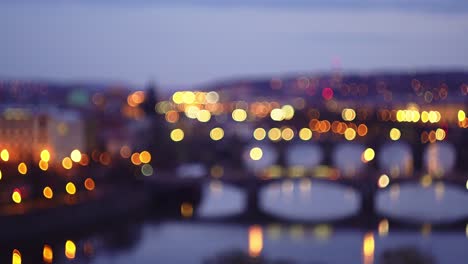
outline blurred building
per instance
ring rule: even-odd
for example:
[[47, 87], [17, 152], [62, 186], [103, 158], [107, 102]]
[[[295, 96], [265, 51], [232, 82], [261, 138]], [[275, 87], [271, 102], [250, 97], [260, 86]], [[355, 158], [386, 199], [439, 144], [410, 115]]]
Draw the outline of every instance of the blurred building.
[[0, 149], [7, 149], [10, 155], [10, 160], [16, 161], [38, 160], [42, 150], [47, 149], [51, 153], [52, 161], [61, 161], [65, 156], [69, 156], [72, 150], [77, 149], [84, 151], [86, 150], [86, 144], [85, 125], [81, 116], [78, 112], [53, 108], [39, 109], [24, 107], [6, 107], [0, 110]]

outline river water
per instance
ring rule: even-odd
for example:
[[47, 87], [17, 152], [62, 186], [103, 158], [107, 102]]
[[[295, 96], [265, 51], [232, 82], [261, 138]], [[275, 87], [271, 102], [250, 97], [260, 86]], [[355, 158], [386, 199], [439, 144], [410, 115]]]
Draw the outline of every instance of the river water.
[[[395, 255], [418, 256], [432, 260], [436, 263], [461, 263], [468, 255], [468, 229], [457, 232], [444, 232], [432, 231], [430, 225], [422, 225], [421, 230], [404, 231], [394, 230], [386, 222], [381, 222], [379, 229], [372, 232], [352, 229], [336, 229], [326, 224], [328, 219], [335, 219], [352, 214], [359, 209], [359, 194], [349, 188], [324, 182], [316, 182], [312, 179], [301, 178], [272, 184], [264, 188], [260, 194], [261, 207], [266, 211], [279, 216], [300, 220], [314, 219], [323, 220], [324, 224], [316, 226], [271, 224], [261, 226], [195, 222], [186, 220], [146, 221], [110, 232], [93, 234], [83, 239], [72, 240], [76, 248], [73, 261], [66, 258], [65, 240], [52, 243], [54, 263], [89, 263], [102, 264], [147, 263], [203, 263], [220, 255], [238, 254], [259, 255], [268, 261], [287, 260], [293, 263], [382, 263], [384, 256]], [[434, 184], [423, 187], [415, 183], [388, 188], [380, 192], [376, 198], [377, 210], [385, 215], [414, 220], [422, 223], [451, 221], [468, 217], [468, 193], [459, 188], [441, 184]], [[199, 218], [230, 215], [241, 212], [245, 205], [246, 196], [241, 190], [217, 181], [213, 181], [205, 185], [203, 200], [194, 215]], [[403, 144], [392, 144], [377, 152], [379, 167], [391, 173], [403, 173], [411, 156], [409, 148]], [[455, 154], [451, 145], [435, 144], [424, 153], [425, 168], [449, 173], [454, 163]], [[345, 143], [339, 147], [334, 155], [334, 165], [342, 171], [358, 172], [362, 163], [358, 158], [364, 147]], [[287, 158], [289, 165], [314, 166], [320, 164], [323, 154], [318, 146], [300, 145], [290, 150]], [[21, 245], [11, 245], [20, 250], [24, 259], [34, 255], [40, 261], [43, 251], [41, 247], [21, 251]], [[272, 163], [276, 154], [265, 151], [264, 164], [246, 164], [254, 171]], [[266, 150], [269, 146], [260, 146]], [[10, 249], [6, 254], [12, 254]]]

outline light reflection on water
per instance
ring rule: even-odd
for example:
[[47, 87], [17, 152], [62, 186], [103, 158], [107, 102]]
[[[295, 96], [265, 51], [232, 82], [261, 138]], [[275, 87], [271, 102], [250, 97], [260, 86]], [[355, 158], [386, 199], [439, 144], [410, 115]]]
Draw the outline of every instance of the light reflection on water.
[[[137, 228], [138, 236], [130, 236], [131, 243], [113, 239], [113, 244], [123, 244], [117, 247], [131, 247], [124, 250], [117, 250], [115, 246], [108, 246], [109, 238], [98, 235], [84, 241], [75, 241], [76, 247], [76, 258], [74, 263], [119, 264], [128, 263], [201, 263], [220, 254], [239, 251], [251, 256], [256, 255], [272, 260], [292, 260], [297, 263], [380, 263], [384, 255], [388, 257], [391, 250], [401, 250], [414, 253], [416, 251], [427, 257], [434, 257], [437, 263], [458, 263], [467, 257], [468, 240], [465, 233], [432, 233], [430, 226], [425, 226], [421, 232], [402, 232], [392, 229], [388, 222], [382, 219], [375, 233], [347, 230], [337, 230], [328, 225], [310, 226], [298, 225], [286, 226], [278, 224], [263, 226], [251, 226], [179, 222], [168, 222], [157, 224], [146, 223]], [[260, 202], [263, 209], [274, 214], [292, 219], [322, 219], [337, 218], [351, 214], [359, 208], [359, 194], [345, 187], [303, 178], [274, 183], [261, 189]], [[382, 191], [377, 197], [376, 203], [379, 211], [390, 216], [429, 221], [438, 221], [451, 220], [468, 215], [468, 210], [463, 206], [468, 203], [468, 194], [451, 186], [437, 183], [424, 188], [417, 184], [394, 185]], [[245, 208], [246, 194], [238, 188], [216, 181], [212, 181], [203, 187], [204, 194], [201, 205], [196, 212], [196, 217], [213, 217], [240, 213]], [[70, 249], [65, 253], [65, 241], [58, 248], [52, 244], [48, 250], [53, 248], [54, 263], [69, 263]], [[392, 166], [405, 166], [402, 162], [408, 159], [403, 155], [388, 154], [391, 159]], [[450, 168], [450, 162], [443, 161], [443, 157], [451, 156], [438, 153], [439, 167]], [[25, 260], [30, 252], [23, 251], [17, 246]], [[406, 152], [403, 145], [403, 150], [393, 147], [395, 153]], [[303, 159], [300, 165], [307, 166], [307, 159]], [[35, 255], [41, 254], [45, 245], [41, 245], [40, 250]], [[84, 254], [91, 247], [93, 254]], [[448, 149], [443, 147], [437, 151], [445, 151]], [[11, 250], [7, 258], [11, 261]], [[302, 156], [299, 151], [293, 155]], [[0, 254], [6, 253], [0, 250]]]
[[376, 203], [379, 211], [387, 215], [402, 218], [423, 221], [437, 222], [442, 221], [453, 221], [468, 216], [468, 208], [464, 205], [468, 204], [468, 192], [459, 188], [445, 185], [441, 183], [438, 183], [429, 187], [425, 188], [418, 184], [408, 184], [400, 185], [397, 199], [392, 199], [391, 190], [382, 190], [382, 193], [377, 196]]
[[295, 263], [375, 263], [380, 263], [383, 256], [388, 251], [402, 248], [406, 250], [417, 250], [425, 257], [434, 257], [438, 263], [458, 263], [467, 256], [466, 249], [468, 242], [464, 234], [446, 234], [432, 233], [428, 238], [412, 233], [401, 233], [395, 232], [385, 237], [380, 237], [375, 233], [371, 235], [358, 231], [350, 231], [342, 230], [333, 233], [328, 237], [319, 236], [313, 227], [301, 226], [275, 226], [274, 232], [270, 226], [250, 226], [252, 227], [177, 223], [166, 223], [158, 226], [145, 226], [142, 231], [143, 235], [138, 247], [130, 253], [104, 253], [98, 254], [89, 263], [103, 264], [144, 263], [152, 263], [156, 261], [164, 263], [200, 263], [219, 254], [240, 251], [253, 254], [258, 254], [270, 260], [291, 260]]
[[260, 200], [261, 204], [265, 210], [276, 215], [292, 219], [335, 219], [351, 215], [359, 209], [359, 199], [357, 193], [350, 189], [345, 187], [330, 183], [318, 182], [311, 180], [304, 179], [297, 181], [288, 180], [281, 183], [274, 183], [262, 190], [260, 196]]

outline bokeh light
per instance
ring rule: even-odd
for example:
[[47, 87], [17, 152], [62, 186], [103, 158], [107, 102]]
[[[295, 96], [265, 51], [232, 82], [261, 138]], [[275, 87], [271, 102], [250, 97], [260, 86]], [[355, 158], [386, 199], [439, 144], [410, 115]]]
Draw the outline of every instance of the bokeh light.
[[74, 183], [70, 182], [68, 182], [65, 187], [67, 193], [71, 195], [74, 195], [76, 192], [76, 187]]
[[253, 137], [257, 140], [259, 141], [262, 140], [266, 137], [266, 133], [265, 129], [261, 128], [256, 128], [253, 132]]
[[390, 138], [391, 140], [396, 141], [400, 139], [401, 135], [401, 134], [400, 130], [396, 128], [392, 128], [389, 133]]
[[254, 160], [260, 160], [262, 158], [263, 154], [263, 153], [262, 149], [258, 147], [255, 147], [251, 149], [249, 153], [251, 159]]
[[210, 138], [215, 141], [217, 141], [221, 140], [224, 136], [224, 130], [220, 127], [215, 127], [217, 128], [213, 128], [210, 132]]
[[175, 142], [179, 142], [183, 140], [184, 138], [184, 131], [181, 129], [175, 129], [171, 131], [170, 135], [171, 139]]
[[306, 141], [311, 139], [312, 137], [312, 131], [308, 128], [302, 128], [299, 132], [299, 138], [302, 140]]

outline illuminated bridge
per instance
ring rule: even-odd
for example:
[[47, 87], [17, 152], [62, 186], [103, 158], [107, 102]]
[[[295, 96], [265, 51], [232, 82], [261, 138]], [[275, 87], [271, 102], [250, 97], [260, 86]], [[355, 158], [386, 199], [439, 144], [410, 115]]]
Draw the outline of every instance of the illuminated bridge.
[[260, 196], [262, 188], [286, 181], [291, 181], [295, 179], [290, 177], [268, 178], [260, 178], [253, 175], [242, 176], [226, 174], [216, 180], [211, 177], [193, 178], [177, 178], [164, 176], [152, 178], [146, 182], [154, 193], [165, 193], [165, 196], [158, 196], [156, 203], [163, 199], [169, 201], [185, 195], [184, 199], [191, 199], [194, 203], [195, 210], [203, 195], [201, 191], [203, 184], [215, 181], [235, 187], [244, 191], [246, 195], [244, 210], [240, 213], [221, 217], [199, 217], [195, 214], [191, 221], [228, 223], [237, 224], [268, 224], [277, 223], [295, 225], [295, 224], [316, 225], [325, 223], [337, 228], [352, 228], [366, 230], [376, 230], [383, 221], [390, 222], [393, 228], [406, 230], [417, 229], [429, 225], [432, 229], [444, 231], [451, 230], [465, 230], [468, 219], [458, 219], [453, 221], [435, 222], [423, 222], [415, 220], [401, 219], [380, 213], [375, 206], [376, 197], [380, 190], [397, 186], [414, 183], [420, 184], [424, 187], [434, 184], [443, 183], [445, 186], [467, 191], [467, 183], [468, 177], [454, 174], [441, 178], [433, 178], [427, 175], [421, 175], [391, 179], [385, 175], [379, 177], [377, 173], [365, 173], [360, 177], [348, 178], [344, 177], [332, 178], [333, 179], [315, 176], [298, 178], [296, 180], [303, 181], [309, 185], [319, 182], [338, 185], [353, 189], [359, 196], [359, 210], [344, 218], [304, 220], [291, 219], [268, 212], [261, 207]]

